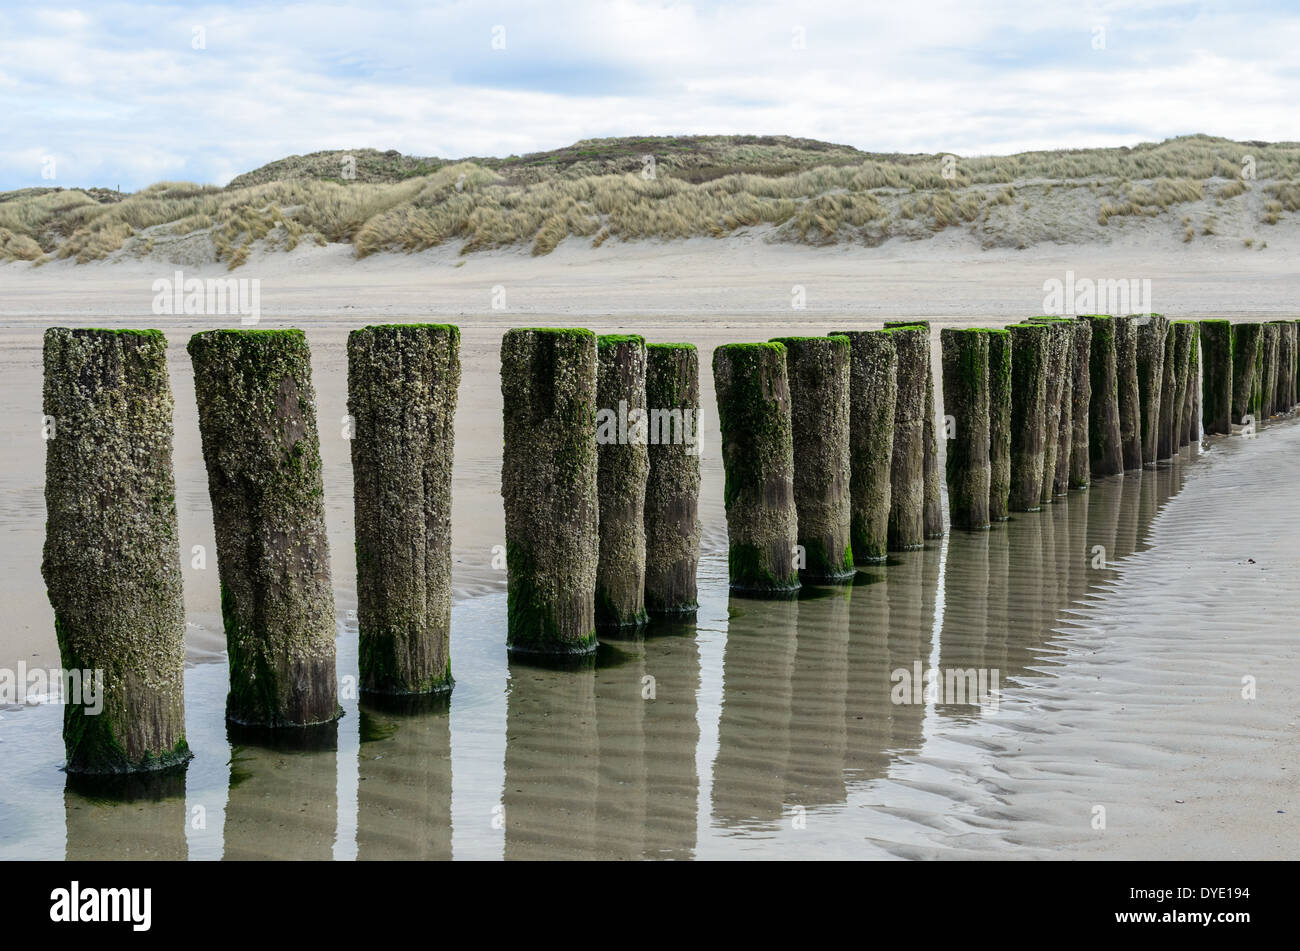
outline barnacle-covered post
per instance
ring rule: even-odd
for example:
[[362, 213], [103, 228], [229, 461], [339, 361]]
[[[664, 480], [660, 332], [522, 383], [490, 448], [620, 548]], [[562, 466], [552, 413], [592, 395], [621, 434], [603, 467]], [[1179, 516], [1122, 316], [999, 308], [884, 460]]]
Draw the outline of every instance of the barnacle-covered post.
[[851, 350], [850, 386], [850, 465], [851, 545], [856, 563], [867, 564], [882, 561], [887, 557], [889, 517], [891, 505], [891, 477], [898, 381], [898, 354], [892, 332], [884, 330], [834, 332], [849, 339]]
[[1137, 329], [1135, 316], [1114, 317], [1116, 335], [1118, 398], [1121, 443], [1123, 452], [1123, 470], [1141, 469], [1142, 465], [1142, 442], [1140, 396], [1137, 366]]
[[1011, 482], [1012, 366], [1012, 333], [1004, 328], [991, 328], [986, 331], [988, 340], [989, 362], [989, 444], [990, 466], [989, 521], [1005, 521], [1008, 517], [1008, 505]]
[[888, 536], [889, 549], [895, 551], [922, 549], [925, 538], [925, 408], [926, 382], [929, 376], [929, 336], [927, 328], [911, 324], [887, 329], [894, 339], [898, 357], [897, 381], [898, 385], [894, 424], [894, 440], [891, 464], [891, 501]]
[[934, 368], [932, 364], [932, 341], [930, 323], [924, 320], [896, 320], [883, 323], [886, 329], [902, 327], [922, 327], [925, 331], [926, 377], [926, 390], [924, 399], [925, 417], [923, 437], [924, 503], [924, 531], [927, 538], [943, 537], [943, 519], [941, 485], [942, 476], [939, 470], [934, 389]]
[[1011, 452], [1011, 486], [1008, 506], [1010, 511], [1026, 512], [1039, 510], [1041, 506], [1047, 414], [1046, 409], [1047, 382], [1051, 333], [1046, 324], [1026, 323], [1009, 325], [1012, 343]]
[[308, 342], [301, 330], [215, 330], [194, 335], [187, 346], [194, 366], [199, 423], [214, 518], [223, 615], [230, 666], [231, 688], [227, 703], [227, 719], [237, 725], [270, 728], [305, 726], [333, 721], [342, 713], [338, 703], [335, 666], [336, 623], [327, 543], [320, 456]]
[[1232, 338], [1232, 324], [1226, 319], [1206, 319], [1200, 321], [1199, 334], [1203, 359], [1203, 380], [1202, 384], [1204, 423], [1205, 433], [1231, 435], [1233, 380]]
[[1185, 446], [1199, 438], [1201, 425], [1200, 398], [1201, 389], [1199, 380], [1200, 366], [1200, 329], [1197, 321], [1187, 321], [1187, 331], [1190, 339], [1188, 356], [1185, 367], [1185, 380], [1181, 388], [1184, 396], [1180, 421], [1179, 446]]
[[845, 336], [823, 337], [785, 337], [774, 340], [785, 347], [791, 409], [794, 468], [793, 482], [797, 516], [797, 539], [804, 552], [804, 566], [799, 570], [802, 583], [839, 583], [854, 578], [854, 562], [850, 539], [850, 342]]
[[1088, 417], [1090, 478], [1123, 474], [1124, 465], [1118, 397], [1118, 378], [1117, 321], [1109, 315], [1089, 315], [1080, 319], [1087, 321], [1092, 330], [1089, 367], [1090, 401]]
[[1263, 324], [1256, 322], [1232, 323], [1232, 423], [1242, 425], [1245, 417], [1253, 414], [1258, 423], [1258, 411], [1255, 403], [1260, 359], [1263, 347]]
[[1178, 450], [1177, 442], [1181, 413], [1181, 394], [1178, 389], [1180, 364], [1186, 359], [1188, 339], [1176, 322], [1166, 327], [1163, 366], [1160, 387], [1160, 399], [1157, 435], [1156, 458], [1162, 460], [1170, 458]]
[[942, 356], [944, 403], [945, 415], [952, 418], [953, 432], [947, 437], [946, 466], [950, 518], [954, 529], [981, 530], [989, 527], [990, 473], [989, 437], [989, 334], [984, 330], [943, 328], [940, 333]]
[[46, 421], [46, 535], [41, 569], [53, 611], [63, 671], [63, 735], [68, 773], [109, 774], [157, 770], [189, 761], [183, 705], [185, 625], [172, 458], [173, 402], [166, 363], [166, 340], [158, 330], [93, 330], [50, 328], [44, 333], [44, 412]]
[[458, 327], [442, 324], [374, 325], [352, 331], [348, 338], [348, 412], [352, 419], [351, 454], [354, 478], [354, 518], [356, 545], [360, 686], [363, 691], [385, 694], [424, 694], [450, 689], [451, 535], [451, 496], [455, 414], [461, 373]]
[[595, 625], [595, 592], [599, 548], [598, 525], [598, 459], [596, 437], [597, 361], [596, 335], [587, 329], [517, 328], [503, 334], [501, 359], [504, 435], [502, 475], [508, 574], [507, 647], [514, 653], [565, 655], [593, 653], [597, 645]]
[[1040, 499], [1041, 504], [1051, 504], [1055, 495], [1064, 494], [1068, 488], [1069, 439], [1072, 433], [1070, 415], [1072, 400], [1073, 321], [1069, 318], [1051, 316], [1030, 318], [1030, 323], [1041, 323], [1049, 328], [1048, 349], [1048, 369], [1045, 400], [1044, 468]]
[[1157, 458], [1167, 458], [1160, 453], [1168, 438], [1171, 416], [1174, 411], [1172, 385], [1174, 369], [1166, 359], [1173, 344], [1173, 336], [1168, 319], [1158, 313], [1135, 318], [1137, 342], [1137, 363], [1142, 441], [1142, 462], [1145, 467], [1154, 468]]
[[1092, 322], [1084, 319], [1076, 319], [1073, 324], [1073, 341], [1071, 399], [1071, 430], [1068, 487], [1076, 489], [1086, 488], [1091, 481], [1090, 457], [1091, 369]]
[[1267, 419], [1276, 414], [1276, 389], [1279, 366], [1279, 325], [1275, 322], [1264, 323], [1263, 334], [1262, 378], [1260, 400], [1261, 418]]
[[648, 418], [646, 414], [646, 348], [644, 339], [637, 335], [604, 335], [597, 338], [598, 372], [596, 437], [598, 452], [599, 552], [594, 613], [598, 627], [637, 627], [647, 620], [644, 598], [646, 553], [644, 523], [645, 492], [648, 475]]
[[698, 610], [696, 573], [699, 557], [701, 534], [699, 512], [700, 468], [699, 423], [700, 401], [698, 352], [694, 345], [686, 343], [650, 343], [647, 348], [646, 397], [650, 421], [645, 512], [646, 565], [645, 580], [645, 607], [651, 616], [680, 615]]
[[713, 372], [719, 415], [725, 478], [724, 499], [728, 526], [730, 587], [734, 593], [761, 596], [790, 596], [800, 587], [796, 565], [797, 519], [794, 498], [790, 395], [786, 366], [786, 349], [781, 343], [732, 343], [714, 349]]

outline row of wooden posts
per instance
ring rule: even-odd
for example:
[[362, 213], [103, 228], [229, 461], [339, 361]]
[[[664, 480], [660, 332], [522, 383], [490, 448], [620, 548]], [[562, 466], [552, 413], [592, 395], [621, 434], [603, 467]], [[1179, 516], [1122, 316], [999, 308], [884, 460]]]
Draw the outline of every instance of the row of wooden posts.
[[[693, 613], [699, 552], [699, 371], [696, 347], [568, 328], [507, 331], [501, 347], [509, 647], [514, 653], [579, 654], [594, 650], [598, 627], [636, 627], [650, 617]], [[161, 331], [49, 329], [44, 345], [47, 533], [43, 563], [64, 669], [102, 671], [101, 712], [70, 703], [63, 719], [68, 771], [85, 774], [162, 769], [188, 760], [183, 707], [184, 617], [172, 457], [173, 405]], [[1297, 405], [1297, 323], [1172, 322], [1153, 317], [1035, 318], [1001, 330], [942, 330], [950, 521], [954, 527], [978, 529], [1101, 477], [1156, 463], [1198, 436], [1203, 392], [1205, 431], [1222, 433]], [[915, 549], [944, 531], [928, 324], [896, 320], [879, 330], [720, 346], [712, 358], [724, 463], [731, 588], [749, 596], [789, 596], [803, 583], [837, 583], [893, 550]], [[189, 345], [216, 534], [221, 603], [230, 664], [229, 723], [252, 728], [296, 728], [331, 722], [340, 715], [335, 666], [336, 629], [309, 348], [299, 330], [222, 330], [196, 334]], [[355, 330], [348, 338], [348, 403], [353, 467], [361, 688], [373, 694], [421, 695], [450, 689], [452, 427], [460, 379], [459, 330], [451, 325], [386, 325]], [[1193, 385], [1203, 358], [1204, 387]]]

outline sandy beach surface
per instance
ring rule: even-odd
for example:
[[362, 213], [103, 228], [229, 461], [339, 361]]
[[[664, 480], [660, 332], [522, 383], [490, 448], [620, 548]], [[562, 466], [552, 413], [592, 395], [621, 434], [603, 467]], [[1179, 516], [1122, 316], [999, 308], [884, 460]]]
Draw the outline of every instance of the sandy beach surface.
[[[447, 320], [462, 327], [462, 370], [453, 489], [453, 577], [461, 626], [454, 632], [451, 724], [394, 733], [407, 757], [446, 745], [447, 773], [421, 774], [418, 788], [446, 787], [447, 804], [411, 819], [446, 831], [448, 855], [767, 856], [1194, 858], [1287, 858], [1300, 846], [1297, 797], [1300, 654], [1294, 623], [1300, 603], [1300, 504], [1292, 491], [1300, 425], [1279, 419], [1253, 438], [1215, 439], [1156, 471], [1109, 481], [981, 537], [958, 533], [863, 579], [849, 599], [802, 601], [796, 607], [729, 606], [725, 593], [725, 515], [709, 355], [720, 343], [878, 326], [890, 317], [929, 317], [938, 326], [1002, 324], [1043, 311], [1044, 281], [1075, 275], [1152, 280], [1152, 308], [1171, 317], [1300, 317], [1300, 276], [1279, 247], [1257, 252], [1200, 247], [1144, 254], [1140, 247], [1038, 248], [1029, 252], [944, 250], [940, 236], [924, 247], [807, 249], [738, 240], [560, 249], [544, 259], [521, 253], [382, 255], [356, 262], [339, 246], [260, 257], [231, 276], [261, 281], [261, 327], [303, 327], [312, 348], [340, 642], [340, 674], [356, 638], [350, 457], [345, 437], [347, 332], [368, 322]], [[505, 328], [570, 324], [698, 344], [705, 393], [702, 516], [712, 600], [689, 647], [629, 646], [631, 668], [677, 663], [696, 687], [681, 709], [651, 713], [599, 669], [589, 684], [505, 664], [502, 609], [505, 573], [491, 566], [493, 546], [502, 544], [499, 342]], [[0, 665], [58, 666], [52, 616], [39, 570], [44, 529], [40, 335], [48, 325], [158, 327], [167, 334], [176, 410], [175, 462], [192, 679], [225, 668], [213, 532], [186, 341], [197, 330], [238, 326], [238, 318], [154, 316], [152, 282], [175, 268], [146, 262], [0, 267]], [[325, 856], [350, 857], [343, 828], [384, 856], [400, 850], [401, 832], [366, 827], [365, 770], [378, 767], [341, 735], [338, 757], [294, 781], [332, 791], [333, 805], [312, 817]], [[955, 712], [933, 703], [892, 710], [880, 672], [917, 661], [1003, 669], [998, 711]], [[44, 837], [12, 831], [32, 790], [61, 790], [57, 717], [52, 717], [54, 763], [33, 760], [1, 779], [0, 855], [53, 848]], [[576, 758], [593, 760], [586, 839], [565, 836], [550, 774], [562, 778]], [[4, 710], [0, 744], [13, 742], [48, 710]], [[76, 827], [108, 849], [120, 831], [80, 812]], [[496, 804], [519, 819], [513, 837], [478, 828]], [[225, 834], [237, 851], [267, 833], [257, 820]], [[72, 835], [73, 807], [60, 801], [46, 819]], [[242, 768], [257, 778], [283, 769], [251, 752]], [[632, 843], [608, 830], [627, 818], [644, 834]], [[558, 735], [537, 733], [529, 714], [565, 724]], [[588, 713], [602, 725], [595, 740], [578, 727]], [[185, 270], [186, 276], [226, 276], [212, 267]], [[809, 817], [801, 830], [789, 822], [795, 806]], [[1092, 568], [1095, 545], [1105, 548], [1105, 567]], [[190, 858], [211, 851], [191, 835]], [[188, 697], [190, 720], [206, 706]]]

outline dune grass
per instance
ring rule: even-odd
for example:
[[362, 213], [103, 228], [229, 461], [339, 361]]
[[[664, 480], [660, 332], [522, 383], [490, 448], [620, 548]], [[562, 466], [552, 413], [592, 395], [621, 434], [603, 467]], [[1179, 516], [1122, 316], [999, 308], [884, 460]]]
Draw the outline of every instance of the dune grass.
[[[556, 152], [463, 161], [426, 159], [370, 150], [292, 156], [240, 177], [225, 188], [166, 181], [125, 197], [101, 190], [30, 189], [0, 194], [0, 260], [101, 259], [124, 249], [146, 253], [165, 240], [186, 236], [210, 242], [214, 258], [237, 268], [257, 246], [292, 250], [302, 241], [351, 244], [359, 258], [382, 251], [419, 251], [455, 242], [462, 253], [519, 245], [546, 255], [569, 237], [591, 241], [725, 237], [750, 228], [765, 228], [772, 239], [817, 245], [851, 242], [876, 244], [894, 235], [921, 237], [963, 224], [994, 231], [1049, 200], [1096, 208], [1098, 225], [1127, 216], [1156, 217], [1182, 204], [1213, 198], [1218, 204], [1243, 198], [1253, 190], [1242, 179], [1243, 157], [1250, 155], [1265, 195], [1264, 220], [1273, 224], [1300, 206], [1300, 144], [1239, 143], [1196, 135], [1133, 148], [1042, 152], [981, 158], [870, 153], [814, 140], [750, 137], [676, 137], [586, 140]], [[355, 178], [339, 178], [341, 157], [351, 158]], [[646, 155], [656, 157], [649, 175]]]

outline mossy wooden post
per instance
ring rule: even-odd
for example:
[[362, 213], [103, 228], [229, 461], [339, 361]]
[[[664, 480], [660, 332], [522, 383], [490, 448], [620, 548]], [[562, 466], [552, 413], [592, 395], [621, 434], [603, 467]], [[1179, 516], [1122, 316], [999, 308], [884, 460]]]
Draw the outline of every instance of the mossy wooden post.
[[187, 346], [194, 366], [199, 425], [214, 517], [222, 607], [229, 657], [231, 684], [226, 718], [236, 725], [271, 728], [305, 726], [333, 721], [342, 714], [337, 699], [335, 660], [336, 623], [327, 542], [315, 400], [307, 339], [301, 330], [219, 330], [195, 334]]
[[1171, 324], [1172, 344], [1170, 349], [1171, 357], [1172, 384], [1170, 394], [1172, 403], [1169, 422], [1168, 442], [1161, 441], [1162, 454], [1160, 458], [1170, 458], [1178, 452], [1182, 443], [1182, 435], [1190, 421], [1191, 409], [1187, 399], [1191, 389], [1189, 376], [1195, 321], [1179, 320]]
[[1291, 364], [1287, 377], [1287, 409], [1296, 409], [1296, 403], [1300, 403], [1300, 322], [1294, 321], [1288, 321], [1287, 332], [1291, 339]]
[[596, 336], [589, 329], [517, 328], [503, 334], [501, 359], [504, 435], [502, 490], [505, 514], [508, 587], [507, 647], [512, 653], [562, 655], [586, 654], [596, 650], [595, 595], [599, 549], [598, 514], [598, 458], [596, 438], [597, 354]]
[[927, 538], [943, 537], [943, 518], [941, 484], [942, 477], [939, 470], [934, 389], [934, 379], [935, 369], [932, 365], [931, 330], [929, 322], [924, 320], [896, 320], [884, 322], [885, 329], [904, 327], [924, 327], [926, 339], [926, 388], [924, 400], [925, 410], [925, 421], [923, 438], [924, 450], [924, 531]]
[[43, 411], [46, 419], [46, 533], [41, 570], [53, 611], [64, 679], [63, 735], [68, 773], [109, 774], [157, 770], [189, 761], [184, 719], [184, 615], [172, 456], [173, 400], [166, 364], [166, 340], [158, 330], [126, 331], [51, 328], [45, 331]]
[[352, 417], [351, 454], [354, 479], [354, 515], [357, 580], [360, 688], [367, 692], [399, 695], [433, 693], [450, 689], [451, 537], [451, 492], [455, 416], [460, 378], [459, 329], [453, 325], [414, 324], [371, 326], [352, 331], [348, 338], [348, 413]]
[[1246, 415], [1254, 414], [1258, 423], [1258, 416], [1254, 401], [1259, 360], [1263, 345], [1262, 324], [1255, 322], [1231, 323], [1232, 379], [1232, 423], [1241, 425]]
[[1157, 313], [1132, 318], [1136, 333], [1136, 349], [1142, 452], [1142, 462], [1145, 467], [1154, 468], [1157, 458], [1167, 458], [1167, 454], [1162, 455], [1162, 446], [1167, 445], [1174, 412], [1172, 385], [1175, 376], [1174, 368], [1167, 359], [1173, 347], [1173, 336], [1168, 319]]
[[605, 335], [597, 338], [597, 419], [596, 438], [598, 450], [599, 551], [594, 612], [598, 627], [622, 628], [640, 626], [648, 620], [644, 602], [645, 560], [644, 506], [648, 471], [648, 424], [645, 389], [647, 353], [644, 339], [637, 335]]
[[799, 573], [802, 583], [839, 583], [852, 579], [855, 574], [850, 535], [851, 514], [850, 507], [850, 388], [851, 358], [849, 338], [842, 336], [823, 337], [785, 337], [774, 340], [785, 347], [791, 411], [794, 468], [793, 481], [797, 520], [797, 542], [803, 549], [805, 562]]
[[989, 361], [989, 449], [990, 463], [989, 518], [991, 522], [1004, 521], [1008, 518], [1008, 505], [1011, 482], [1012, 366], [1012, 339], [1010, 331], [1004, 328], [986, 330]]
[[1039, 510], [1041, 506], [1047, 414], [1046, 409], [1047, 382], [1051, 335], [1049, 325], [1025, 323], [1008, 326], [1012, 341], [1011, 452], [1011, 484], [1008, 506], [1010, 511], [1026, 512]]
[[1042, 504], [1050, 504], [1055, 496], [1068, 492], [1068, 472], [1072, 426], [1070, 415], [1072, 404], [1073, 319], [1061, 317], [1033, 317], [1028, 321], [1049, 326], [1047, 389], [1045, 399], [1045, 429], [1043, 482], [1040, 499]]
[[1178, 401], [1178, 368], [1180, 331], [1177, 326], [1170, 325], [1165, 341], [1165, 360], [1164, 381], [1161, 385], [1160, 422], [1157, 435], [1156, 452], [1157, 459], [1171, 459], [1178, 450], [1178, 430], [1182, 405]]
[[1200, 338], [1203, 357], [1203, 407], [1205, 431], [1210, 434], [1230, 435], [1232, 417], [1233, 371], [1232, 348], [1232, 327], [1229, 321], [1222, 319], [1200, 320]]
[[1090, 477], [1102, 477], [1123, 474], [1124, 465], [1118, 397], [1118, 352], [1117, 333], [1118, 321], [1107, 315], [1089, 315], [1081, 319], [1087, 321], [1092, 329], [1089, 368], [1090, 402], [1089, 407], [1089, 457]]
[[1187, 327], [1185, 331], [1189, 338], [1188, 354], [1184, 368], [1185, 379], [1181, 382], [1180, 389], [1183, 395], [1182, 408], [1180, 419], [1179, 446], [1186, 446], [1199, 439], [1201, 423], [1200, 402], [1199, 397], [1201, 390], [1199, 378], [1200, 366], [1200, 331], [1197, 321], [1185, 321]]
[[957, 329], [945, 328], [940, 331], [945, 416], [953, 417], [953, 431], [946, 443], [946, 470], [950, 519], [954, 529], [981, 530], [990, 527], [990, 470], [989, 335], [984, 329]]
[[1116, 333], [1118, 398], [1121, 442], [1125, 471], [1142, 468], [1142, 449], [1140, 387], [1137, 370], [1137, 328], [1134, 316], [1114, 317]]
[[724, 497], [728, 528], [730, 588], [737, 594], [760, 596], [790, 596], [801, 586], [795, 564], [797, 517], [794, 500], [792, 423], [785, 347], [779, 343], [745, 343], [718, 346], [713, 353], [713, 373], [719, 414], [725, 482]]
[[1090, 461], [1091, 361], [1092, 323], [1084, 319], [1077, 319], [1073, 324], [1073, 338], [1074, 350], [1072, 362], [1070, 458], [1068, 476], [1068, 488], [1085, 489], [1091, 481]]
[[1294, 407], [1290, 395], [1294, 370], [1293, 334], [1295, 327], [1294, 320], [1274, 321], [1278, 329], [1278, 368], [1274, 399], [1274, 408], [1276, 413], [1287, 413]]
[[1275, 321], [1264, 324], [1263, 355], [1263, 373], [1260, 399], [1262, 418], [1267, 419], [1276, 414], [1275, 406], [1276, 386], [1278, 373], [1279, 327]]
[[898, 355], [897, 379], [898, 383], [894, 425], [894, 440], [891, 464], [891, 494], [888, 539], [888, 548], [894, 552], [923, 548], [925, 537], [925, 482], [924, 478], [925, 432], [925, 397], [929, 366], [929, 336], [926, 328], [914, 324], [887, 329], [894, 339]]
[[898, 357], [896, 345], [891, 330], [835, 332], [850, 339], [851, 355], [850, 382], [850, 466], [851, 544], [856, 564], [868, 564], [883, 561], [887, 556], [895, 420], [898, 380]]
[[694, 345], [686, 343], [652, 343], [647, 346], [646, 401], [650, 415], [649, 470], [646, 488], [645, 517], [646, 558], [645, 605], [650, 616], [683, 615], [698, 610], [696, 575], [700, 549], [701, 529], [699, 514], [700, 464], [698, 436], [700, 402], [698, 353]]

